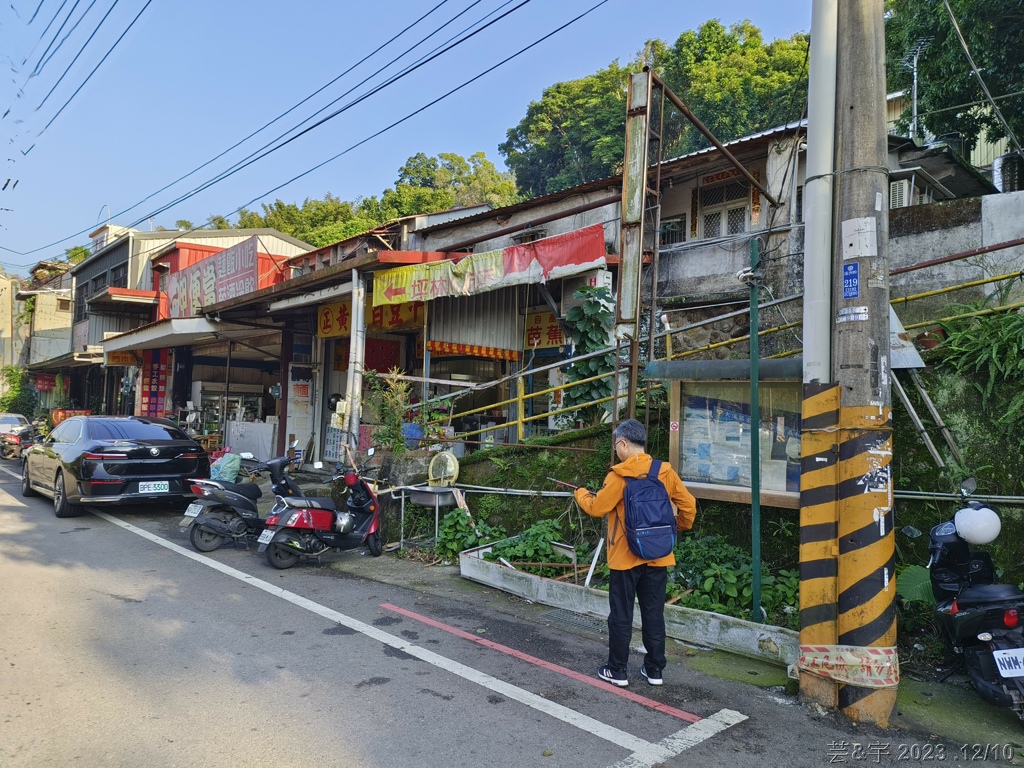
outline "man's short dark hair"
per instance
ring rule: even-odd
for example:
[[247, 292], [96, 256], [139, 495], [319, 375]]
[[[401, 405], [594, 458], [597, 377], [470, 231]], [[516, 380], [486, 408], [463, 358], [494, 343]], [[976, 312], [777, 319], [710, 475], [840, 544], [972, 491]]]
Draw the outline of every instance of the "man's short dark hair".
[[644, 448], [647, 446], [647, 433], [645, 428], [642, 423], [635, 419], [627, 419], [619, 424], [613, 431], [613, 440], [624, 439], [634, 445]]

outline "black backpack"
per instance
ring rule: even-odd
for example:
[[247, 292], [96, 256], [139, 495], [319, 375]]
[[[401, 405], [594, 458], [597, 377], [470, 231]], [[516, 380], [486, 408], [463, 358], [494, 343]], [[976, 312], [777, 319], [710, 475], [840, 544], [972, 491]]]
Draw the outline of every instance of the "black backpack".
[[624, 490], [625, 524], [628, 547], [638, 557], [645, 560], [655, 560], [671, 553], [674, 547], [677, 527], [674, 509], [664, 484], [658, 479], [662, 461], [653, 460], [648, 473], [638, 478], [625, 478], [626, 486]]

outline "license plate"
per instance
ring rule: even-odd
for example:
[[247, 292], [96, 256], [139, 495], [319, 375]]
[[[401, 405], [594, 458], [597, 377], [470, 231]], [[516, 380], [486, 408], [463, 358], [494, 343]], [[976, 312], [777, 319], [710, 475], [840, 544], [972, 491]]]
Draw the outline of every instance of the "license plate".
[[198, 516], [204, 507], [204, 505], [197, 503], [191, 503], [187, 508], [184, 513], [186, 517], [191, 517], [193, 518]]
[[275, 534], [275, 530], [270, 528], [266, 528], [259, 536], [257, 541], [262, 544], [266, 544], [271, 542]]
[[139, 493], [167, 493], [169, 490], [169, 481], [157, 481], [153, 482], [139, 482]]
[[997, 650], [992, 653], [994, 657], [997, 669], [1002, 677], [1007, 678], [1024, 677], [1024, 648], [1017, 648], [1019, 649]]

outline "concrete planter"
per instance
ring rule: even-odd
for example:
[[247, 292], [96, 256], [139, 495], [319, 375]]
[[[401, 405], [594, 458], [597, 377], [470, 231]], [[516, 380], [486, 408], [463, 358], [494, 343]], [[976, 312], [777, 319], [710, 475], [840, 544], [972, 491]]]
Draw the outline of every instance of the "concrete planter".
[[[709, 647], [784, 666], [795, 663], [798, 657], [799, 641], [797, 632], [779, 627], [759, 624], [715, 613], [668, 605], [665, 610], [667, 636], [681, 641]], [[604, 591], [558, 581], [515, 570], [499, 563], [485, 560], [484, 555], [492, 549], [492, 544], [466, 550], [460, 553], [460, 573], [463, 577], [533, 601], [582, 614], [606, 618], [608, 614], [608, 596]], [[635, 626], [640, 627], [639, 610], [635, 614]]]

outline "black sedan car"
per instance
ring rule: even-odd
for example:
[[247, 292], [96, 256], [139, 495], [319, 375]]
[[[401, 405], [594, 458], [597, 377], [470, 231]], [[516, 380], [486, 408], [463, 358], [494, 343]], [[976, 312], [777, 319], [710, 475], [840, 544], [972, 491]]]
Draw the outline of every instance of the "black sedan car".
[[203, 448], [168, 420], [142, 417], [79, 416], [68, 419], [60, 424], [43, 440], [34, 444], [24, 452], [22, 471], [22, 496], [41, 494], [53, 498], [56, 517], [64, 518], [81, 514], [84, 506], [136, 504], [158, 502], [183, 502], [194, 497], [187, 482], [188, 477], [209, 477], [209, 457]]

